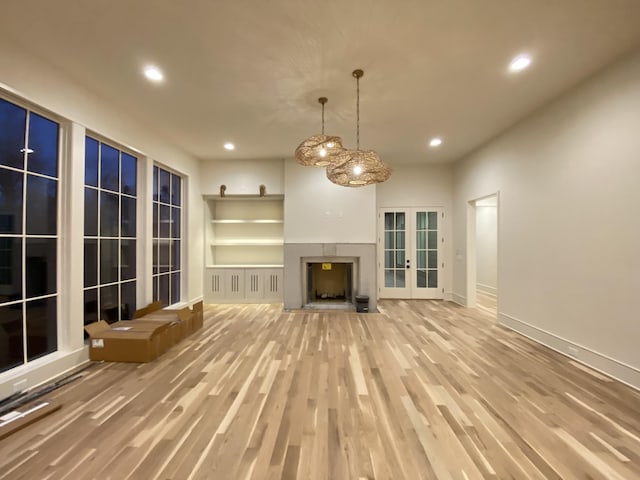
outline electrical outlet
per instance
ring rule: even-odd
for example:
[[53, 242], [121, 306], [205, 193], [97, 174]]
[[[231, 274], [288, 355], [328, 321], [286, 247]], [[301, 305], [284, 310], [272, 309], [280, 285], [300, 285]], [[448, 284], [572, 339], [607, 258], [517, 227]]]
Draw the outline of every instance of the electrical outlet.
[[13, 393], [17, 393], [21, 392], [25, 390], [27, 386], [27, 379], [23, 379], [13, 384]]
[[577, 347], [573, 346], [568, 346], [568, 353], [571, 357], [578, 358], [579, 350]]

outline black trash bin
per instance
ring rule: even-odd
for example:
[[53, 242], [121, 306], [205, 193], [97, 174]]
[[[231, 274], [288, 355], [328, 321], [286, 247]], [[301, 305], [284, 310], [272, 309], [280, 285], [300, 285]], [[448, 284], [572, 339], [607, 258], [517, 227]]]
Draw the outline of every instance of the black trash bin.
[[355, 296], [356, 304], [356, 311], [359, 313], [368, 313], [369, 311], [369, 296], [365, 295], [357, 295]]

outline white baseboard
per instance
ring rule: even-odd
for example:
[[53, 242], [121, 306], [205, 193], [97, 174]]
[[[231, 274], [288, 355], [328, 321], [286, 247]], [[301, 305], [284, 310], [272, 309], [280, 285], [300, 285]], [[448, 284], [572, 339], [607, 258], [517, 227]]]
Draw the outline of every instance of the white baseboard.
[[465, 307], [467, 306], [467, 298], [464, 296], [455, 293], [451, 293], [451, 301]]
[[498, 316], [498, 323], [551, 349], [578, 362], [615, 379], [635, 389], [640, 391], [640, 369], [629, 365], [593, 350], [565, 339], [559, 336], [511, 316], [500, 312]]
[[496, 287], [491, 286], [479, 283], [477, 283], [476, 286], [477, 290], [494, 296], [497, 296], [498, 291]]
[[28, 390], [62, 377], [72, 370], [88, 362], [88, 345], [71, 352], [62, 352], [58, 351], [21, 366], [12, 369], [0, 375], [0, 399], [6, 398], [18, 392]]

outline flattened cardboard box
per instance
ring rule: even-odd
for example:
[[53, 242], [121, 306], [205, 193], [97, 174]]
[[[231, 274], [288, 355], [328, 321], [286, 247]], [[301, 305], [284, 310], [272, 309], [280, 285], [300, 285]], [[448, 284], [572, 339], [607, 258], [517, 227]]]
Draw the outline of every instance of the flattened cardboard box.
[[89, 352], [91, 361], [110, 361], [143, 363], [152, 361], [163, 352], [163, 344], [166, 340], [166, 335], [162, 335], [169, 327], [165, 324], [156, 324], [153, 329], [147, 325], [136, 325], [134, 321], [118, 322], [113, 329], [106, 321], [102, 320], [85, 326], [86, 330], [90, 337], [90, 345]]

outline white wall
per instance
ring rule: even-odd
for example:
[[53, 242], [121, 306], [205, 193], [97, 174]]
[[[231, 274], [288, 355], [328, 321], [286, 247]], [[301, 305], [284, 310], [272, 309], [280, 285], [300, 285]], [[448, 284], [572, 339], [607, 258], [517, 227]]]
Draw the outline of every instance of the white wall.
[[373, 185], [355, 188], [338, 186], [328, 181], [324, 168], [308, 167], [302, 166], [293, 160], [286, 160], [285, 165], [285, 180], [284, 231], [285, 243], [376, 243], [376, 187]]
[[392, 207], [440, 207], [444, 209], [445, 217], [443, 225], [443, 232], [445, 240], [443, 250], [445, 266], [444, 273], [445, 298], [450, 298], [453, 286], [453, 254], [452, 241], [453, 237], [451, 220], [453, 207], [453, 167], [449, 164], [432, 164], [430, 165], [401, 165], [394, 168], [391, 178], [387, 182], [377, 185], [377, 208]]
[[259, 195], [259, 185], [265, 184], [267, 195], [284, 195], [284, 181], [283, 160], [254, 160], [236, 159], [224, 161], [201, 161], [200, 171], [202, 191], [202, 195], [220, 195], [220, 185], [226, 185], [226, 194]]
[[[162, 138], [71, 79], [64, 76], [53, 66], [46, 64], [4, 40], [0, 45], [0, 91], [10, 100], [25, 102], [37, 109], [48, 110], [61, 124], [63, 143], [63, 155], [61, 187], [64, 201], [60, 213], [63, 223], [60, 233], [60, 269], [66, 273], [60, 276], [66, 281], [58, 286], [61, 309], [59, 319], [59, 351], [23, 366], [0, 374], [0, 398], [13, 393], [13, 384], [26, 380], [26, 388], [48, 380], [88, 359], [83, 337], [82, 261], [78, 262], [77, 251], [82, 252], [84, 201], [83, 183], [84, 171], [84, 135], [87, 130], [94, 132], [108, 140], [137, 152], [141, 182], [139, 198], [150, 202], [151, 178], [149, 174], [153, 162], [157, 161], [184, 175], [187, 194], [184, 217], [186, 227], [183, 262], [185, 275], [183, 297], [184, 301], [194, 301], [202, 297], [202, 205], [199, 180], [199, 164], [197, 160], [168, 143]], [[151, 276], [151, 238], [149, 234], [151, 218], [141, 219], [138, 240], [142, 245], [144, 259], [138, 263], [139, 292], [137, 304], [142, 305], [152, 300], [149, 280]], [[141, 205], [139, 211], [145, 212], [145, 205]]]
[[640, 388], [640, 325], [633, 300], [640, 290], [640, 223], [639, 219], [640, 191], [640, 51], [637, 51], [533, 115], [456, 165], [454, 177], [454, 239], [457, 252], [454, 289], [455, 299], [466, 301], [466, 230], [467, 201], [500, 191], [498, 275], [500, 282], [499, 321], [504, 324]]
[[497, 294], [497, 206], [493, 205], [484, 205], [476, 204], [476, 256], [477, 260], [476, 281], [478, 290], [493, 294]]

